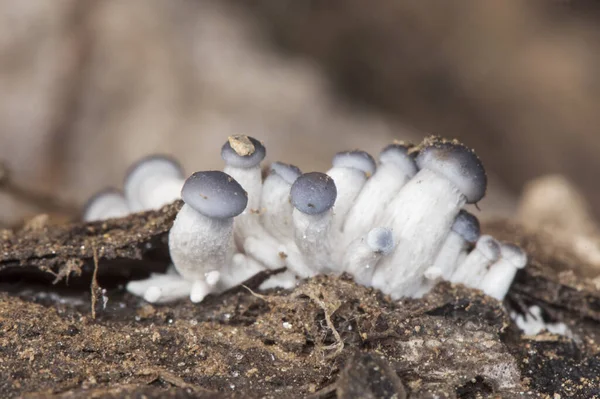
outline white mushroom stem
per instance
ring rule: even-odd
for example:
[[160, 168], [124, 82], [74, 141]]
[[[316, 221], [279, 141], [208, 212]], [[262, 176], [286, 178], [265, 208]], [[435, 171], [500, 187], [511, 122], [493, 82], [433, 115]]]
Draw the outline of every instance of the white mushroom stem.
[[432, 266], [425, 271], [425, 277], [430, 280], [434, 281], [440, 279], [449, 280], [457, 266], [458, 259], [461, 253], [467, 249], [468, 243], [461, 235], [454, 231], [450, 231]]
[[264, 290], [272, 288], [277, 288], [290, 289], [295, 287], [297, 282], [297, 278], [295, 274], [288, 270], [279, 274], [272, 276], [262, 284], [260, 285], [259, 289]]
[[127, 291], [135, 295], [142, 297], [147, 301], [151, 303], [169, 303], [189, 297], [192, 289], [192, 283], [184, 279], [180, 276], [176, 274], [155, 274], [153, 273], [150, 278], [143, 280], [129, 282], [126, 287]]
[[231, 263], [225, 268], [220, 277], [219, 284], [219, 289], [222, 291], [227, 290], [240, 284], [259, 273], [266, 270], [264, 265], [249, 257], [243, 254], [238, 253], [233, 256]]
[[273, 237], [277, 237], [281, 242], [293, 241], [294, 237], [294, 230], [292, 216], [294, 208], [290, 202], [290, 191], [291, 185], [276, 173], [271, 173], [264, 181], [261, 195], [260, 208], [260, 221], [264, 227]]
[[262, 190], [262, 174], [260, 166], [259, 165], [249, 168], [242, 168], [226, 166], [223, 171], [231, 176], [241, 185], [248, 195], [248, 203], [246, 209], [236, 219], [234, 227], [234, 232], [235, 242], [238, 248], [242, 248], [245, 237], [254, 236], [261, 238], [268, 234], [264, 228], [260, 223], [260, 201]]
[[394, 253], [390, 256], [382, 259], [375, 272], [373, 279], [373, 285], [397, 299], [403, 296], [411, 296], [419, 291], [424, 270], [432, 264], [448, 233], [457, 215], [466, 202], [465, 196], [447, 179], [428, 169], [422, 169], [403, 187], [395, 198], [386, 209], [379, 221], [381, 225], [391, 228], [394, 233], [394, 242], [398, 243]]
[[441, 280], [449, 281], [458, 264], [458, 259], [462, 252], [467, 250], [468, 244], [461, 235], [451, 230], [432, 265], [424, 271], [424, 276], [420, 289], [415, 295], [415, 297], [420, 297], [428, 292]]
[[478, 288], [489, 267], [500, 258], [500, 248], [496, 240], [492, 237], [488, 235], [482, 235], [477, 242], [475, 247], [458, 267], [449, 280], [454, 283], [461, 283], [474, 288]]
[[304, 278], [312, 276], [316, 273], [310, 268], [309, 268], [300, 253], [298, 248], [294, 242], [288, 242], [284, 244], [278, 242], [272, 238], [264, 238], [260, 239], [253, 236], [245, 238], [243, 248], [245, 253], [263, 264], [270, 269], [277, 269], [282, 267], [286, 267], [291, 271], [300, 277]]
[[390, 254], [394, 247], [392, 232], [388, 229], [374, 228], [365, 237], [361, 237], [353, 241], [347, 248], [346, 253], [342, 261], [343, 269], [354, 276], [354, 280], [358, 283], [367, 286], [371, 285], [373, 273], [379, 261], [382, 257]]
[[363, 235], [376, 225], [386, 207], [403, 186], [411, 179], [398, 165], [390, 163], [382, 163], [371, 177], [365, 183], [349, 211], [343, 226], [344, 235], [349, 240]]
[[83, 220], [87, 222], [105, 220], [112, 218], [118, 218], [127, 216], [130, 212], [127, 202], [122, 194], [116, 191], [107, 191], [97, 195], [97, 196], [91, 199], [90, 203], [88, 203], [84, 212]]
[[503, 300], [507, 293], [518, 270], [526, 266], [527, 262], [527, 257], [524, 252], [516, 247], [503, 244], [501, 245], [502, 256], [498, 261], [492, 264], [480, 283], [479, 288], [489, 295], [499, 300]]
[[233, 218], [210, 218], [201, 214], [193, 209], [188, 204], [184, 204], [178, 214], [170, 231], [169, 238], [169, 245], [171, 257], [174, 265], [177, 270], [185, 279], [194, 283], [192, 289], [191, 298], [193, 302], [199, 302], [209, 293], [215, 290], [216, 282], [214, 276], [230, 263], [233, 256], [232, 238], [233, 224]]
[[310, 215], [294, 209], [293, 214], [293, 218], [295, 230], [295, 242], [307, 266], [315, 273], [320, 274], [320, 273], [339, 272], [335, 267], [332, 259], [331, 252], [330, 233], [332, 229], [333, 216], [331, 209], [319, 214]]
[[334, 167], [325, 173], [330, 176], [333, 180], [337, 189], [337, 197], [333, 209], [333, 214], [332, 227], [335, 232], [341, 231], [345, 219], [356, 198], [367, 180], [367, 176], [362, 170], [346, 167]]

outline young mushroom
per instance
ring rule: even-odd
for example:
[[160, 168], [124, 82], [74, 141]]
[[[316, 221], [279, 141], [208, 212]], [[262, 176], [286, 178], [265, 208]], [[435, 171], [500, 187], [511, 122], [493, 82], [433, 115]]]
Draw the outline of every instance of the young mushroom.
[[369, 177], [375, 172], [376, 164], [372, 156], [363, 151], [356, 150], [352, 151], [339, 152], [335, 155], [332, 162], [332, 168], [328, 170], [326, 174], [332, 178], [337, 189], [337, 198], [334, 205], [333, 212], [333, 225], [334, 231], [341, 231], [344, 221], [356, 198]]
[[332, 227], [332, 208], [336, 200], [337, 193], [336, 186], [332, 178], [324, 173], [312, 172], [301, 175], [292, 186], [290, 194], [292, 204], [295, 208], [293, 212], [293, 219], [295, 230], [295, 241], [308, 267], [315, 273], [340, 272], [335, 267], [332, 260], [330, 234]]
[[183, 169], [179, 163], [171, 157], [163, 155], [152, 155], [140, 160], [130, 167], [126, 175], [124, 182], [124, 191], [127, 202], [132, 212], [139, 212], [153, 209], [157, 209], [180, 198], [181, 189], [185, 180]]
[[184, 203], [175, 220], [169, 234], [169, 247], [172, 260], [176, 269], [183, 278], [193, 282], [190, 298], [193, 302], [199, 302], [209, 293], [215, 291], [222, 271], [231, 264], [234, 251], [233, 238], [233, 218], [243, 212], [248, 202], [247, 194], [238, 182], [228, 174], [218, 171], [195, 172], [186, 180], [181, 193]]
[[361, 236], [373, 228], [385, 208], [399, 191], [417, 172], [417, 167], [413, 157], [408, 153], [412, 146], [401, 144], [392, 144], [383, 149], [379, 156], [379, 165], [375, 172], [366, 182], [358, 195], [347, 216], [343, 226], [344, 235], [350, 240], [355, 237]]
[[379, 261], [382, 257], [390, 254], [394, 248], [393, 235], [390, 229], [377, 227], [372, 229], [365, 237], [361, 237], [355, 240], [348, 246], [342, 262], [343, 270], [353, 275], [356, 282], [363, 285], [370, 286], [371, 284], [373, 273]]
[[496, 263], [492, 264], [480, 283], [479, 288], [489, 295], [499, 300], [503, 300], [506, 295], [515, 276], [518, 270], [524, 268], [527, 264], [527, 255], [521, 248], [513, 244], [507, 243], [502, 243], [500, 247], [501, 253], [501, 257]]
[[394, 241], [398, 244], [393, 254], [381, 260], [375, 272], [373, 279], [373, 285], [385, 292], [389, 292], [395, 299], [417, 294], [421, 288], [424, 271], [431, 265], [450, 231], [454, 220], [465, 203], [476, 203], [484, 196], [487, 184], [487, 178], [482, 164], [474, 152], [456, 141], [450, 142], [435, 138], [426, 140], [415, 161], [420, 170], [410, 181], [403, 186], [377, 222], [382, 226], [391, 228], [394, 233]]
[[83, 209], [82, 219], [87, 222], [104, 220], [112, 218], [118, 218], [127, 216], [130, 212], [126, 199], [119, 190], [112, 188], [107, 188], [97, 193], [89, 199]]
[[499, 243], [492, 237], [488, 235], [482, 235], [477, 241], [475, 246], [462, 263], [458, 265], [455, 271], [449, 280], [454, 283], [461, 283], [473, 288], [478, 288], [481, 281], [491, 265], [499, 259], [501, 252]]

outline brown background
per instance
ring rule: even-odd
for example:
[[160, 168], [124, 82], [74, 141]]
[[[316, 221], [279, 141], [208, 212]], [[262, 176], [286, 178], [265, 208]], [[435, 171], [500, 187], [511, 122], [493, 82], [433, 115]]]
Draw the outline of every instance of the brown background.
[[[436, 2], [337, 0], [284, 1], [96, 0], [83, 2], [75, 0], [1, 0], [0, 9], [0, 156], [19, 184], [79, 205], [97, 190], [107, 185], [119, 185], [128, 164], [147, 153], [164, 152], [176, 155], [189, 171], [221, 167], [219, 148], [229, 134], [249, 134], [265, 140], [270, 159], [298, 163], [305, 171], [326, 169], [335, 151], [359, 147], [375, 153], [393, 138], [420, 140], [423, 135], [434, 133], [463, 140], [480, 154], [493, 179], [488, 202], [481, 205], [486, 213], [510, 213], [525, 181], [546, 173], [565, 173], [583, 190], [598, 214], [600, 210], [600, 189], [597, 177], [600, 166], [599, 61], [600, 27], [594, 3], [559, 1]], [[4, 195], [0, 199], [0, 220], [7, 225], [40, 211]]]

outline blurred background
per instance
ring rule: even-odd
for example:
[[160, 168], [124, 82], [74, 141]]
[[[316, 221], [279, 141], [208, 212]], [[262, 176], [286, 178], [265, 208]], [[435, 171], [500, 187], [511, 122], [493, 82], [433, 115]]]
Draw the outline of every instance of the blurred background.
[[[594, 2], [513, 0], [448, 2], [381, 0], [373, 3], [362, 0], [127, 0], [0, 0], [0, 158], [10, 175], [10, 182], [22, 191], [48, 195], [77, 209], [96, 191], [108, 185], [120, 186], [127, 167], [139, 157], [156, 152], [174, 154], [189, 171], [222, 168], [219, 151], [229, 134], [249, 134], [265, 141], [270, 159], [298, 164], [304, 170], [326, 170], [335, 151], [360, 148], [375, 154], [393, 139], [418, 140], [432, 133], [461, 140], [478, 152], [491, 177], [488, 199], [481, 203], [484, 214], [511, 215], [522, 186], [534, 177], [550, 173], [563, 173], [581, 190], [599, 215], [600, 127], [600, 7]], [[0, 194], [0, 221], [5, 227], [44, 210], [46, 199], [34, 206], [4, 189]]]

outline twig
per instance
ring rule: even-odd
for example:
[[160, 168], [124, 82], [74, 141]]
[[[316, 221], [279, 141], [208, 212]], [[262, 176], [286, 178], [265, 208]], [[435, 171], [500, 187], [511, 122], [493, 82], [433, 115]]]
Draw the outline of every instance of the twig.
[[95, 242], [92, 242], [92, 249], [94, 265], [94, 269], [91, 283], [90, 287], [91, 291], [91, 305], [92, 319], [96, 319], [96, 311], [95, 309], [97, 301], [97, 292], [100, 288], [97, 282], [98, 263], [98, 255], [96, 246]]

